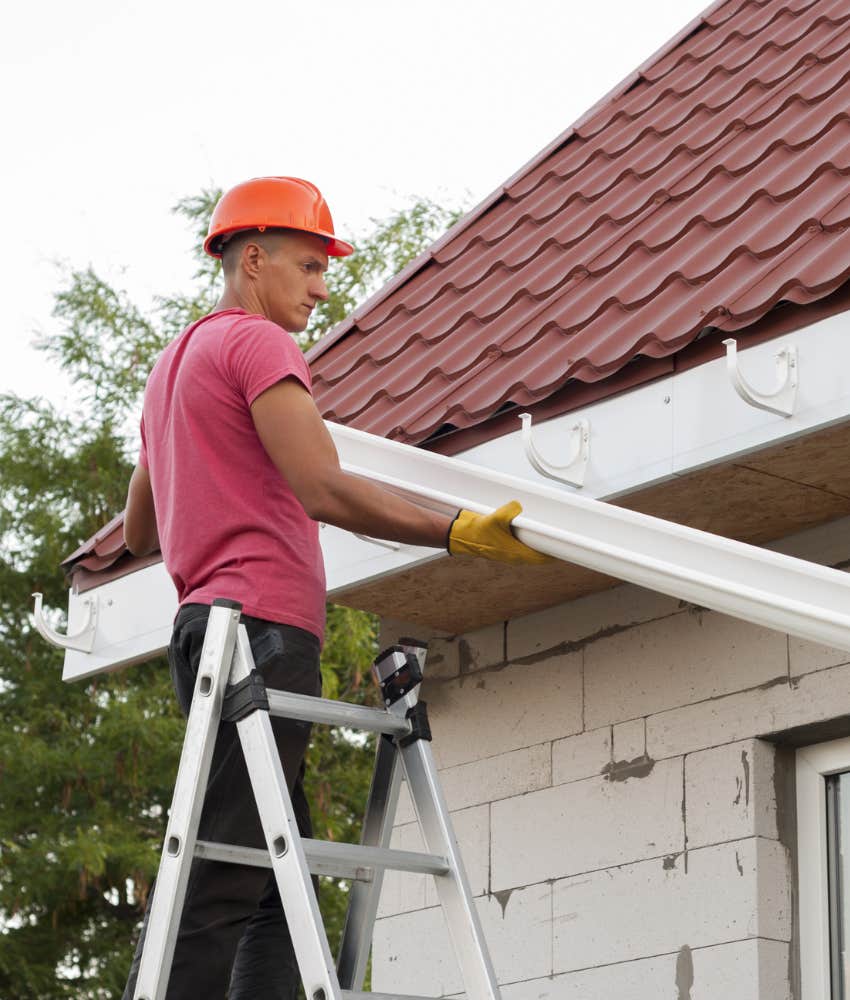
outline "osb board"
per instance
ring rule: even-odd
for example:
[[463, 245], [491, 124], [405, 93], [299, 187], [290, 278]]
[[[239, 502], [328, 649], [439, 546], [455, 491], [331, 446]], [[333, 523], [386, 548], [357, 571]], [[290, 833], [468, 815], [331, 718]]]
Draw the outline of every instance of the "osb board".
[[438, 628], [453, 634], [463, 633], [480, 626], [528, 613], [615, 585], [618, 581], [583, 568], [561, 562], [536, 567], [510, 566], [467, 557], [448, 557], [353, 589], [332, 598], [336, 602], [415, 624]]
[[752, 469], [789, 479], [846, 497], [850, 497], [850, 424], [844, 423], [783, 445], [778, 446], [738, 459], [740, 464]]
[[[619, 499], [618, 505], [742, 541], [761, 544], [850, 514], [850, 424], [846, 424], [654, 486]], [[453, 634], [516, 617], [615, 585], [619, 581], [564, 562], [542, 567], [510, 567], [478, 560], [447, 558], [335, 595], [334, 601], [420, 625], [438, 628]]]

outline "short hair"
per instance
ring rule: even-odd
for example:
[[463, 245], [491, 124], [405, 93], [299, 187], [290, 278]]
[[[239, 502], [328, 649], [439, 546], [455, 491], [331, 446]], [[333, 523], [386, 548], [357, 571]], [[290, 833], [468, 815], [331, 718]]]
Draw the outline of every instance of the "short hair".
[[293, 232], [289, 228], [269, 227], [262, 231], [258, 229], [241, 230], [223, 238], [219, 246], [222, 256], [222, 267], [226, 275], [232, 274], [236, 269], [243, 247], [250, 242], [258, 243], [270, 254], [275, 249], [276, 237]]

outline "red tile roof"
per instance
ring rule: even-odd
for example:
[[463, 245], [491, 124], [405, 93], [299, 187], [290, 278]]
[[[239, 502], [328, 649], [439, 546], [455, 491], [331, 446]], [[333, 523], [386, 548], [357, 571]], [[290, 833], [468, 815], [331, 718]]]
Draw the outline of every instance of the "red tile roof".
[[[498, 414], [511, 404], [535, 407], [543, 417], [589, 401], [592, 386], [616, 392], [670, 371], [670, 358], [692, 365], [685, 348], [707, 330], [738, 330], [756, 324], [756, 337], [770, 335], [770, 310], [781, 301], [806, 304], [830, 295], [850, 274], [850, 0], [730, 0], [713, 6], [309, 352], [316, 399], [326, 418], [418, 445], [446, 426], [468, 430], [439, 439], [441, 450], [455, 450], [509, 429]], [[81, 590], [156, 559], [132, 560], [123, 543], [122, 514], [62, 563]], [[843, 295], [801, 313], [812, 318], [849, 306]], [[807, 321], [784, 309], [772, 329], [778, 333]]]
[[551, 397], [569, 383], [609, 380], [639, 357], [668, 358], [709, 330], [735, 331], [755, 323], [781, 301], [806, 304], [834, 292], [850, 274], [850, 0], [731, 0], [710, 9], [397, 278], [309, 352], [317, 401], [326, 418], [409, 443], [422, 444], [438, 431], [474, 427], [513, 404], [526, 407]]

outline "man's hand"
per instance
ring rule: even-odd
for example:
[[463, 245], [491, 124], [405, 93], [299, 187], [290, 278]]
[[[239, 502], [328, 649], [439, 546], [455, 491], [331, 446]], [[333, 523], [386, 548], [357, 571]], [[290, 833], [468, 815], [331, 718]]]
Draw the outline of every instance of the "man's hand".
[[523, 511], [519, 501], [511, 501], [489, 514], [481, 515], [465, 509], [460, 511], [452, 525], [449, 533], [448, 550], [453, 555], [470, 555], [507, 563], [537, 565], [555, 561], [552, 557], [528, 547], [515, 537], [510, 526], [511, 521]]

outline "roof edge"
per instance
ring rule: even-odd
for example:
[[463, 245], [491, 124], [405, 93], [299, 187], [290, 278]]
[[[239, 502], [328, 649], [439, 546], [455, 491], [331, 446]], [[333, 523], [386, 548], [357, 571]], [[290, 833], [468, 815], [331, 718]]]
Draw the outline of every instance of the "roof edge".
[[509, 187], [565, 143], [594, 115], [625, 92], [643, 73], [677, 46], [715, 11], [726, 4], [730, 0], [714, 0], [705, 9], [624, 78], [572, 124], [517, 170], [501, 185], [483, 199], [427, 248], [314, 344], [304, 355], [308, 363], [319, 357], [342, 339], [361, 316], [379, 304], [393, 292], [404, 284], [430, 262], [439, 250], [475, 221], [506, 193]]

